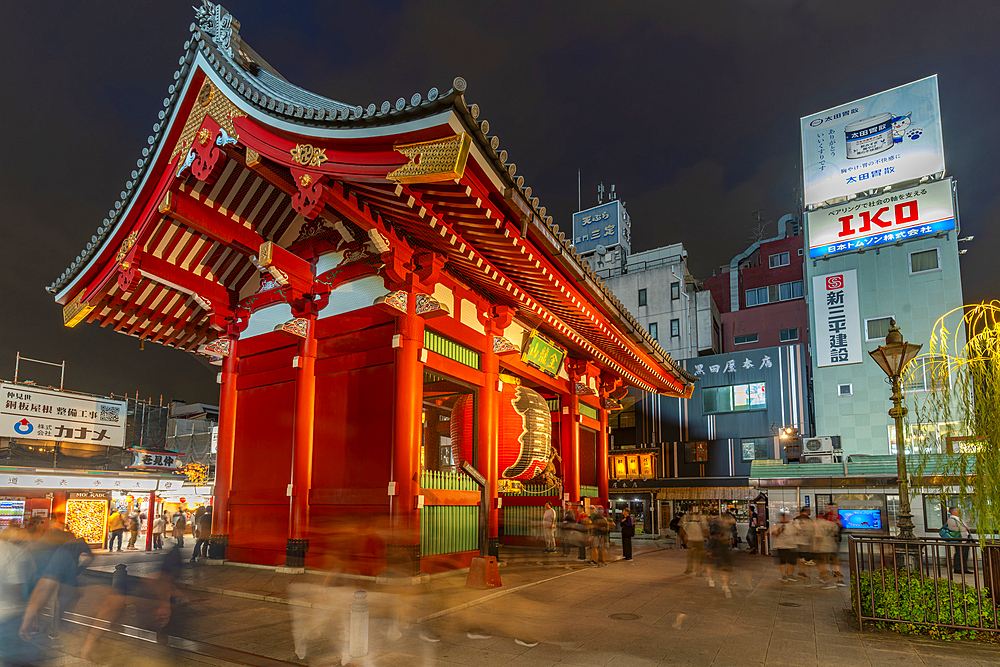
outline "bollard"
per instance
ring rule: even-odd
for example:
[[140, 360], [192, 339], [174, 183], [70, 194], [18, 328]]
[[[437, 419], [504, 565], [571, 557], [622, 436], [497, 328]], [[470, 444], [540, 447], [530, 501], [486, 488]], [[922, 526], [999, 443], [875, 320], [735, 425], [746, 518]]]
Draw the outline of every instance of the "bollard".
[[369, 611], [366, 591], [360, 590], [354, 592], [354, 600], [351, 605], [350, 624], [349, 652], [352, 659], [366, 656], [368, 652], [369, 620]]
[[119, 564], [115, 566], [115, 570], [112, 575], [112, 589], [118, 594], [123, 596], [127, 595], [127, 573], [126, 564]]

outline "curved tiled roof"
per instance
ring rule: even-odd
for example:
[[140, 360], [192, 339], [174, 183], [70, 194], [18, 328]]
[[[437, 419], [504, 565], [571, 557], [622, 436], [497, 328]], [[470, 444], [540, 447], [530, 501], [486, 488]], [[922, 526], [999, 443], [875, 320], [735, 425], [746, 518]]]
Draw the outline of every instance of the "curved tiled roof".
[[554, 237], [572, 265], [601, 294], [595, 294], [608, 309], [631, 326], [634, 335], [663, 359], [663, 363], [678, 375], [692, 381], [696, 380], [670, 357], [578, 254], [526, 183], [523, 175], [517, 175], [517, 166], [499, 145], [499, 139], [487, 120], [480, 120], [480, 106], [466, 103], [464, 95], [468, 83], [461, 77], [456, 77], [447, 91], [442, 94], [435, 88], [390, 102], [354, 106], [321, 96], [289, 83], [241, 39], [238, 33], [239, 24], [222, 7], [203, 0], [204, 7], [196, 10], [199, 22], [190, 24], [191, 37], [184, 45], [185, 53], [180, 59], [152, 132], [120, 196], [83, 250], [63, 273], [45, 289], [54, 295], [69, 285], [101, 248], [127, 208], [137, 185], [141, 183], [162, 141], [192, 64], [199, 53], [233, 91], [270, 116], [305, 127], [350, 128], [393, 125], [434, 114], [452, 107], [459, 115], [482, 152], [492, 160], [494, 168], [506, 186], [519, 193], [541, 225]]

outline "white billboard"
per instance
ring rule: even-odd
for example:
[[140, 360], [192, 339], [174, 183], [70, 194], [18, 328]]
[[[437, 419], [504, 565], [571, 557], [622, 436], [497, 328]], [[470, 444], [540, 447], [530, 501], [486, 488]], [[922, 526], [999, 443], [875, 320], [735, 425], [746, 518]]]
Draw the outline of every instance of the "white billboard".
[[898, 191], [893, 190], [867, 199], [857, 199], [806, 213], [810, 258], [816, 258], [854, 252], [883, 245], [909, 241], [957, 229], [953, 195], [953, 181], [949, 179], [934, 181]]
[[941, 172], [945, 169], [937, 77], [933, 76], [815, 114], [801, 118], [804, 197], [805, 205], [817, 205], [836, 199]]
[[813, 277], [814, 320], [813, 325], [816, 336], [816, 358], [818, 367], [861, 363], [863, 359], [861, 323], [859, 312], [859, 302], [856, 269]]
[[125, 439], [126, 409], [125, 401], [86, 396], [18, 384], [2, 383], [0, 387], [4, 406], [0, 412], [0, 436], [22, 439], [27, 438], [123, 447]]

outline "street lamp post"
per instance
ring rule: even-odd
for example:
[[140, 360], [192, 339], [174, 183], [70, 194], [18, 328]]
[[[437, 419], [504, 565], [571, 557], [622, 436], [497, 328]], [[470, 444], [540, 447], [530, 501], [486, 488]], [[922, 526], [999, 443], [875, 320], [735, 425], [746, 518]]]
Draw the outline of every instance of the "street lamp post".
[[902, 405], [903, 397], [901, 386], [901, 376], [908, 363], [916, 357], [922, 346], [905, 342], [893, 318], [884, 344], [869, 353], [888, 377], [892, 390], [891, 399], [893, 406], [888, 413], [895, 421], [898, 488], [899, 492], [899, 510], [897, 514], [898, 538], [904, 540], [916, 540], [910, 505], [903, 425], [903, 418], [907, 413], [907, 408]]

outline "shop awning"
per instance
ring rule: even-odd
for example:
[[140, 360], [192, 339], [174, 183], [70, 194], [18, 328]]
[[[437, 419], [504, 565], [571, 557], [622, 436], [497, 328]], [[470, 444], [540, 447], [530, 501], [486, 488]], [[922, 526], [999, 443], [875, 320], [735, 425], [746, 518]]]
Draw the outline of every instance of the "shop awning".
[[664, 489], [667, 500], [728, 500], [749, 499], [756, 495], [756, 490], [750, 487], [669, 487]]

